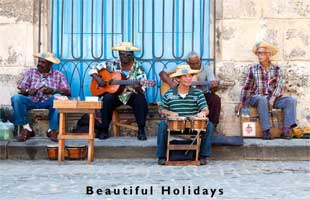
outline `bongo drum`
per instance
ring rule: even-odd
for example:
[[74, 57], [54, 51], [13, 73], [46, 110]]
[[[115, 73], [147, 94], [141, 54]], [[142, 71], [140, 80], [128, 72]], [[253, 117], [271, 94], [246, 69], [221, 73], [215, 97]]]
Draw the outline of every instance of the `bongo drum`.
[[191, 125], [191, 129], [193, 130], [200, 131], [204, 131], [206, 130], [206, 126], [208, 122], [208, 118], [206, 117], [193, 117], [195, 116], [189, 118]]
[[69, 145], [65, 147], [66, 149], [67, 154], [67, 158], [73, 160], [81, 160], [85, 159], [87, 154], [87, 150], [85, 145], [75, 145], [69, 146]]
[[186, 121], [186, 117], [168, 117], [167, 120], [168, 130], [173, 131], [179, 131], [183, 132], [183, 131], [185, 128]]

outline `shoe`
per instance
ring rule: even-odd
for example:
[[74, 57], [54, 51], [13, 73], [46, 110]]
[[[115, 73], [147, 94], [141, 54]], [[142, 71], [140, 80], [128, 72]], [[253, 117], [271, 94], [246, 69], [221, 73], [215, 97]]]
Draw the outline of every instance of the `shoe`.
[[273, 138], [270, 133], [270, 132], [269, 128], [268, 130], [263, 131], [262, 139], [265, 140], [272, 140]]
[[23, 142], [30, 138], [30, 137], [34, 137], [35, 135], [34, 131], [30, 131], [26, 129], [23, 129], [20, 134], [20, 136], [19, 134], [16, 138], [18, 142]]
[[158, 165], [165, 165], [166, 159], [167, 158], [159, 158], [158, 161]]
[[138, 140], [144, 141], [147, 140], [147, 139], [144, 128], [138, 130], [138, 135], [137, 136]]
[[54, 142], [58, 142], [58, 131], [52, 130], [48, 132], [47, 131], [47, 136], [50, 140]]
[[207, 165], [208, 163], [208, 157], [201, 157], [200, 160], [200, 165]]
[[98, 136], [99, 139], [102, 140], [109, 138], [109, 135], [106, 133], [100, 133]]
[[283, 133], [282, 131], [281, 137], [285, 139], [292, 139], [292, 134], [290, 133], [290, 129], [288, 128], [283, 128]]

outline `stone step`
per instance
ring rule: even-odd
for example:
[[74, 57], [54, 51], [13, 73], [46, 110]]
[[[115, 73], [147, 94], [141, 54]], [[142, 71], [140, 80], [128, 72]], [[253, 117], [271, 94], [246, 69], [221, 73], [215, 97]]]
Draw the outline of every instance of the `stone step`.
[[[213, 146], [211, 159], [220, 160], [310, 160], [310, 140], [306, 139], [294, 139], [290, 140], [278, 139], [267, 141], [259, 139], [244, 139], [244, 146]], [[114, 158], [124, 159], [141, 158], [156, 158], [155, 154], [156, 148], [156, 137], [148, 137], [148, 141], [139, 141], [134, 137], [114, 137], [104, 140], [95, 139], [95, 159]], [[9, 141], [0, 141], [0, 159], [8, 159], [13, 160], [17, 159], [28, 160], [43, 160], [48, 159], [46, 147], [49, 145], [57, 145], [57, 143], [51, 142], [47, 137], [35, 137], [23, 142], [17, 142], [13, 140]], [[77, 140], [68, 140], [65, 145], [87, 145], [87, 141]]]

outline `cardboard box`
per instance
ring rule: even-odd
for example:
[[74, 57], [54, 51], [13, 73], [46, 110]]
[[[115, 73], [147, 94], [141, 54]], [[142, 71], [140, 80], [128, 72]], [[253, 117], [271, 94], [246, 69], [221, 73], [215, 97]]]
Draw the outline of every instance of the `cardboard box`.
[[[254, 107], [250, 107], [250, 116], [246, 116], [240, 115], [240, 120], [242, 135], [244, 137], [262, 138], [262, 130], [260, 122], [257, 111], [258, 110]], [[273, 109], [273, 110], [269, 112], [270, 123], [272, 127], [270, 130], [271, 135], [276, 138], [276, 137], [280, 137], [282, 133], [283, 123], [283, 114], [282, 110], [278, 109]]]

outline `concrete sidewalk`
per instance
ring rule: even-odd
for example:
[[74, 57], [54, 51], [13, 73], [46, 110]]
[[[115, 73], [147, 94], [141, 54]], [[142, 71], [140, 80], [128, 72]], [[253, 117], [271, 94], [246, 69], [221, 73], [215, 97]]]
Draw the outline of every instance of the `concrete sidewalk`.
[[[211, 159], [220, 160], [310, 160], [310, 140], [306, 139], [291, 139], [293, 140], [276, 139], [269, 141], [258, 139], [244, 139], [244, 146], [213, 146]], [[133, 158], [155, 158], [156, 142], [156, 137], [149, 137], [147, 141], [139, 141], [134, 137], [114, 137], [104, 140], [95, 139], [95, 159], [116, 158], [120, 159]], [[28, 160], [43, 160], [48, 159], [47, 156], [46, 145], [57, 145], [57, 143], [52, 142], [45, 137], [35, 137], [23, 142], [17, 142], [13, 140], [9, 141], [0, 141], [0, 159], [6, 159], [13, 160], [17, 159]], [[65, 145], [82, 144], [87, 145], [87, 141], [72, 140], [68, 140]]]

